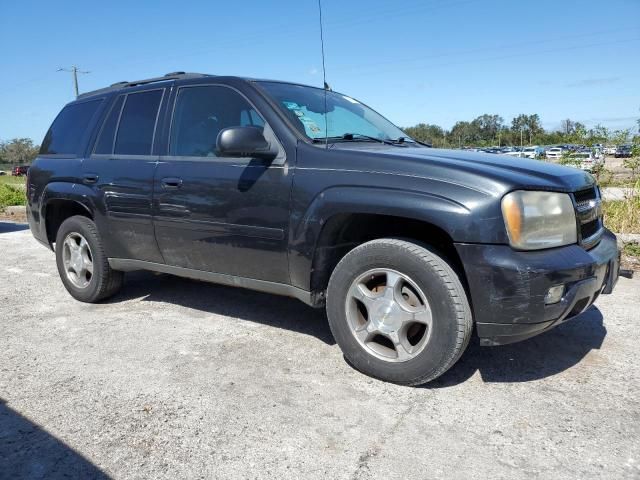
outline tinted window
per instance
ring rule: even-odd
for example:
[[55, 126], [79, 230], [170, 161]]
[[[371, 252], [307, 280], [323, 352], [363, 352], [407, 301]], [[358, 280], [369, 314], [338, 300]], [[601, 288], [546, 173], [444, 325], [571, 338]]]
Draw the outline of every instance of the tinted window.
[[230, 88], [214, 86], [205, 86], [201, 87], [185, 87], [180, 89], [178, 93], [172, 125], [170, 148], [170, 154], [180, 156], [216, 156], [216, 140], [219, 132], [225, 128], [249, 125], [264, 126], [264, 121], [243, 96]]
[[115, 147], [115, 154], [142, 155], [150, 155], [152, 146], [153, 137], [157, 114], [162, 95], [162, 90], [151, 91], [132, 94], [127, 95], [117, 132]]
[[95, 147], [94, 153], [101, 154], [109, 154], [113, 153], [114, 139], [118, 121], [124, 100], [124, 96], [119, 96], [113, 106], [102, 127], [100, 135]]
[[65, 154], [74, 155], [79, 154], [80, 142], [91, 120], [102, 100], [102, 99], [87, 102], [72, 104], [65, 107], [56, 118], [47, 133], [42, 143], [40, 154]]

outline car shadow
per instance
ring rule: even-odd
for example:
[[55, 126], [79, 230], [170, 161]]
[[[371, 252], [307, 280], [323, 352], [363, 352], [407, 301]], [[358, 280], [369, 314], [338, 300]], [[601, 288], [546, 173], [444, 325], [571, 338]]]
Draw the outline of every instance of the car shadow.
[[495, 347], [481, 347], [476, 336], [461, 358], [451, 369], [438, 379], [423, 386], [425, 388], [436, 388], [449, 387], [465, 382], [477, 371], [484, 382], [526, 382], [550, 377], [569, 369], [582, 361], [591, 350], [600, 348], [607, 333], [600, 310], [593, 305], [587, 311], [563, 324], [536, 337], [514, 344]]
[[138, 271], [127, 273], [125, 279], [125, 286], [118, 295], [105, 303], [116, 303], [130, 299], [144, 297], [143, 301], [171, 303], [213, 314], [221, 315], [271, 326], [313, 336], [330, 346], [336, 344], [329, 328], [324, 309], [311, 308], [298, 300], [280, 296], [183, 278], [166, 274], [156, 274], [149, 272]]
[[7, 406], [5, 400], [0, 397], [0, 479], [67, 479], [72, 478], [95, 479], [109, 479], [110, 477], [72, 448], [17, 412]]
[[[329, 345], [334, 345], [335, 341], [329, 328], [324, 309], [313, 309], [295, 299], [173, 276], [143, 271], [127, 273], [125, 289], [106, 303], [114, 303], [142, 297], [143, 301], [169, 303], [175, 304], [205, 312], [258, 323], [313, 336]], [[477, 337], [472, 338], [469, 346], [459, 361], [440, 378], [423, 386], [425, 388], [439, 388], [452, 386], [465, 382], [478, 371], [484, 382], [525, 382], [549, 377], [566, 370], [577, 364], [593, 349], [599, 349], [606, 335], [602, 314], [597, 307], [593, 306], [586, 312], [549, 331], [530, 339], [514, 344], [496, 347], [480, 347]]]
[[29, 228], [29, 225], [25, 223], [18, 223], [12, 222], [0, 221], [0, 234], [13, 232], [25, 230]]

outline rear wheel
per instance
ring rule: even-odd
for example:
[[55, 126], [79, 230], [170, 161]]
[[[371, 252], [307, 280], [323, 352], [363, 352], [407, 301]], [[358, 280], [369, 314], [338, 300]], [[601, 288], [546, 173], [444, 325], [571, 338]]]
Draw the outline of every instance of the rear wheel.
[[336, 267], [330, 279], [327, 297], [327, 312], [331, 329], [346, 358], [363, 373], [391, 382], [409, 385], [421, 384], [435, 379], [449, 369], [459, 358], [468, 344], [472, 329], [472, 317], [464, 289], [457, 275], [445, 260], [426, 246], [400, 239], [379, 239], [360, 245], [346, 255]]
[[121, 287], [123, 280], [123, 272], [111, 270], [95, 225], [91, 220], [83, 216], [72, 216], [64, 221], [57, 232], [55, 249], [57, 267], [62, 281], [66, 289], [75, 299], [85, 302], [94, 303], [114, 295]]

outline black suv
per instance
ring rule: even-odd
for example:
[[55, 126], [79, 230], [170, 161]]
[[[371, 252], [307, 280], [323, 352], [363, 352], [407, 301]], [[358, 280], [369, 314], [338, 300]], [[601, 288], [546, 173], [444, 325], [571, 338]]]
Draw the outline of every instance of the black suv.
[[618, 276], [619, 254], [615, 236], [602, 226], [599, 190], [592, 176], [580, 170], [532, 160], [471, 152], [433, 149], [414, 140], [362, 102], [336, 92], [290, 83], [178, 72], [157, 78], [119, 84], [83, 95], [63, 108], [50, 128], [28, 176], [28, 213], [31, 230], [39, 241], [55, 250], [60, 279], [75, 299], [94, 303], [117, 293], [126, 271], [144, 269], [295, 297], [314, 307], [325, 306], [332, 334], [350, 362], [364, 373], [401, 384], [419, 384], [435, 379], [455, 363], [467, 346], [474, 324], [482, 345], [498, 345], [529, 338], [585, 311], [601, 293], [611, 293]]

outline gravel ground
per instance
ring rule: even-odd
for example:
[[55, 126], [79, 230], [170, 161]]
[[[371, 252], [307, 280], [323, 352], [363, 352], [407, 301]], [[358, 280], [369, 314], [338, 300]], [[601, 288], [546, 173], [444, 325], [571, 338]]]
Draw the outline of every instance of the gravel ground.
[[128, 274], [125, 290], [108, 304], [88, 305], [73, 301], [59, 282], [52, 253], [39, 245], [23, 227], [0, 222], [0, 478], [329, 478], [333, 479], [490, 478], [640, 478], [640, 375], [639, 344], [640, 278], [620, 280], [614, 295], [604, 296], [583, 316], [536, 338], [511, 346], [482, 349], [473, 343], [458, 364], [441, 379], [425, 388], [401, 387], [372, 380], [351, 369], [332, 340], [323, 311], [311, 309], [294, 300], [147, 273]]

